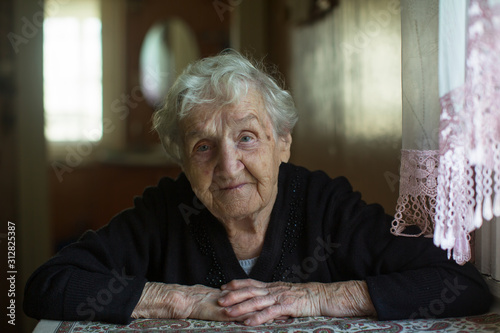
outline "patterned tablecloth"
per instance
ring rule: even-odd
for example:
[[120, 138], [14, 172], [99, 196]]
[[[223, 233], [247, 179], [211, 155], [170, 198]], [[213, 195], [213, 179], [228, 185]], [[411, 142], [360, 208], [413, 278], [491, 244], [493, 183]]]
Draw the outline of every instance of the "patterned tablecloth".
[[99, 322], [62, 322], [43, 320], [36, 327], [34, 333], [54, 332], [59, 333], [110, 332], [116, 333], [121, 332], [174, 332], [178, 331], [198, 333], [205, 332], [236, 332], [240, 333], [251, 332], [313, 332], [317, 333], [338, 332], [430, 332], [458, 332], [462, 333], [471, 332], [500, 332], [500, 314], [486, 314], [481, 316], [441, 319], [427, 319], [392, 321], [377, 321], [371, 318], [341, 318], [319, 317], [296, 318], [277, 321], [272, 324], [268, 324], [255, 327], [248, 327], [232, 322], [217, 322], [197, 320], [156, 320], [152, 319], [136, 320], [128, 325], [116, 325]]

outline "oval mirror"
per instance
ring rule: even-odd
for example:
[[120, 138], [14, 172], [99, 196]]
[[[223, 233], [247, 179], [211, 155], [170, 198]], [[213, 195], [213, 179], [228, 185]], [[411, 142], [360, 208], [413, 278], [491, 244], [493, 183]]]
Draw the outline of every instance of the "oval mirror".
[[181, 73], [184, 68], [199, 57], [199, 50], [194, 34], [188, 25], [182, 20], [178, 18], [172, 18], [165, 21], [154, 24], [147, 33], [142, 44], [141, 49], [139, 62], [140, 70], [140, 83], [143, 94], [148, 104], [156, 108], [163, 101], [168, 90], [173, 83], [177, 75]]

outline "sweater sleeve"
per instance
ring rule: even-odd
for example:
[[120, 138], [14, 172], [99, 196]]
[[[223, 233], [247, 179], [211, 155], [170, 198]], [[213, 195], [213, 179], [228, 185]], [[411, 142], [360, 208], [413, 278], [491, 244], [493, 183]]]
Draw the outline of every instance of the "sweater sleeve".
[[393, 218], [385, 213], [380, 205], [368, 205], [362, 201], [359, 193], [353, 191], [346, 179], [342, 178], [334, 180], [336, 190], [330, 193], [327, 219], [334, 222], [329, 230], [339, 247], [332, 257], [332, 265], [343, 270], [341, 279], [361, 279], [366, 280], [371, 298], [380, 320], [393, 320], [411, 318], [431, 318], [465, 316], [487, 312], [492, 302], [492, 297], [481, 275], [472, 264], [460, 265], [447, 258], [447, 253], [433, 244], [432, 238], [394, 236], [390, 231]]
[[158, 221], [165, 221], [165, 209], [162, 203], [163, 197], [158, 188], [148, 188], [142, 198], [136, 198], [134, 208], [122, 212], [113, 218], [109, 224], [97, 231], [87, 231], [77, 242], [66, 247], [34, 272], [27, 282], [23, 306], [26, 314], [37, 319], [70, 320], [96, 320], [117, 323], [127, 323], [131, 321], [130, 316], [140, 297], [146, 281], [151, 262], [158, 262], [156, 257], [161, 247], [161, 226]]

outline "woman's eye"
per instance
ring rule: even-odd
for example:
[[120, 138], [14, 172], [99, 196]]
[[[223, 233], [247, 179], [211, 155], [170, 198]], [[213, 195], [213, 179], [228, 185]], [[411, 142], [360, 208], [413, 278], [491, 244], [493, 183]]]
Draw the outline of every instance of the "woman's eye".
[[200, 152], [204, 152], [209, 150], [209, 146], [207, 145], [201, 145], [197, 147], [196, 150], [196, 151]]
[[244, 136], [239, 140], [242, 142], [249, 142], [253, 139], [249, 136]]

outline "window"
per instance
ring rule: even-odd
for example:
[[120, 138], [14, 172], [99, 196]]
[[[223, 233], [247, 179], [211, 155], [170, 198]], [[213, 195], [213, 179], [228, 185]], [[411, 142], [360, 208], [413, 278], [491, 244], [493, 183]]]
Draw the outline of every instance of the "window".
[[50, 142], [65, 142], [98, 141], [102, 138], [102, 48], [100, 6], [100, 0], [75, 0], [61, 4], [56, 0], [46, 0], [46, 15], [44, 23], [44, 97], [45, 119], [45, 137]]

